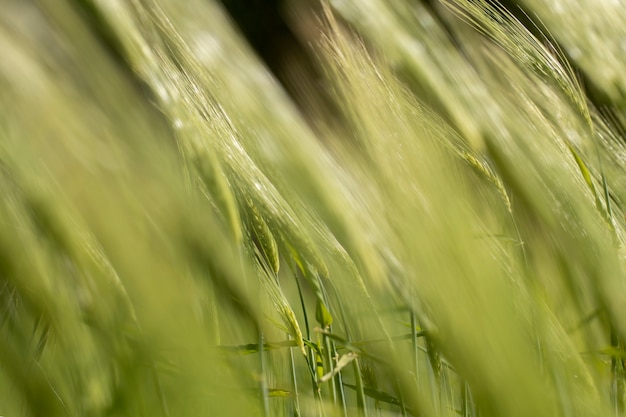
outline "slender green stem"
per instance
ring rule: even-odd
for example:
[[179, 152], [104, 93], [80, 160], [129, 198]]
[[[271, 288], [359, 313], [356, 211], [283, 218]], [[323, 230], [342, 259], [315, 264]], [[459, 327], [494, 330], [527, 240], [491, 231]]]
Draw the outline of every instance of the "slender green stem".
[[264, 337], [263, 332], [259, 330], [259, 345], [260, 371], [259, 380], [261, 399], [265, 417], [270, 417], [269, 396], [267, 384], [266, 373], [267, 372], [265, 360]]
[[354, 371], [356, 383], [357, 405], [363, 417], [368, 417], [368, 410], [364, 390], [364, 386], [362, 374], [360, 367], [360, 360], [357, 358], [352, 365]]

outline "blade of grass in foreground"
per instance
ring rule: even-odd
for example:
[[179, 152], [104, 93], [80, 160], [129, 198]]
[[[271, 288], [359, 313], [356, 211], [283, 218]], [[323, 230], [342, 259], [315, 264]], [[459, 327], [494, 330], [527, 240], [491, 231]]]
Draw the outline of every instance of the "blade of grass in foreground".
[[[446, 1], [473, 25], [418, 2], [336, 1], [334, 13], [326, 7], [313, 43], [345, 126], [327, 135], [344, 140], [325, 149], [288, 98], [251, 53], [214, 2], [158, 0], [112, 1], [4, 1], [0, 22], [0, 150], [2, 198], [0, 202], [0, 332], [7, 342], [0, 350], [0, 392], [9, 398], [2, 415], [29, 413], [35, 415], [283, 415], [299, 408], [302, 415], [363, 415], [604, 416], [621, 407], [619, 395], [624, 379], [619, 350], [625, 334], [623, 265], [624, 221], [621, 211], [624, 151], [617, 112], [610, 118], [589, 106], [570, 64], [501, 9], [488, 2]], [[594, 55], [578, 34], [567, 41], [569, 24], [582, 16], [545, 22], [571, 59], [604, 89], [612, 107], [620, 106], [619, 65], [608, 65], [606, 85], [601, 71], [571, 56], [576, 47]], [[605, 52], [615, 47], [614, 30], [603, 1], [580, 27], [606, 22], [606, 43], [596, 49], [610, 63]], [[322, 331], [310, 335], [313, 305]], [[228, 355], [216, 343], [245, 353]], [[298, 346], [305, 355], [290, 357], [291, 346]], [[406, 332], [406, 311], [411, 311], [411, 333]], [[603, 313], [583, 321], [591, 310]], [[554, 13], [551, 2], [542, 15]]]

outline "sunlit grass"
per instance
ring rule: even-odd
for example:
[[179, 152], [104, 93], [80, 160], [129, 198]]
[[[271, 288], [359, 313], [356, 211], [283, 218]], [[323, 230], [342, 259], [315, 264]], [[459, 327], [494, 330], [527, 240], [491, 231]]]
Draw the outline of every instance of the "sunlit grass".
[[[426, 5], [416, 1], [345, 0], [326, 3], [294, 2], [290, 12], [323, 80], [311, 80], [333, 104], [329, 109], [307, 108], [319, 92], [307, 85], [298, 106], [255, 56], [216, 2], [164, 0], [6, 1], [0, 16], [0, 334], [0, 414], [7, 416], [176, 416], [180, 415], [417, 416], [623, 416], [626, 283], [624, 276], [624, 91], [622, 10], [605, 1], [526, 2], [509, 10], [490, 1], [447, 0]], [[524, 26], [515, 16], [524, 15], [536, 26]]]

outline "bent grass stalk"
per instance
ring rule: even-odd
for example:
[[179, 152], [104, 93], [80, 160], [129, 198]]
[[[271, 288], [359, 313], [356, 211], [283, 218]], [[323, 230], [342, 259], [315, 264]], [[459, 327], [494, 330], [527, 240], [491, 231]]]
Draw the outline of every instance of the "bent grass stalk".
[[[541, 18], [533, 28], [525, 28], [510, 10], [486, 1], [446, 0], [430, 8], [418, 1], [345, 0], [320, 3], [314, 29], [303, 30], [321, 73], [320, 83], [339, 114], [303, 114], [243, 41], [217, 2], [160, 0], [30, 0], [4, 1], [0, 20], [0, 335], [0, 415], [71, 415], [258, 415], [589, 416], [624, 415], [625, 266], [624, 85], [620, 19], [624, 12], [607, 1], [522, 2], [528, 19]], [[584, 91], [579, 70], [590, 85]]]

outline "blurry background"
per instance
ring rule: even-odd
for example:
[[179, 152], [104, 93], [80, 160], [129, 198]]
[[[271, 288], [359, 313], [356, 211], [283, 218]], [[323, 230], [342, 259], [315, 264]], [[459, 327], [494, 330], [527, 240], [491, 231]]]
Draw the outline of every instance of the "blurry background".
[[176, 415], [343, 416], [621, 416], [625, 414], [625, 211], [626, 7], [616, 0], [525, 0], [519, 3], [484, 0], [352, 0], [287, 2], [180, 0], [0, 0], [0, 414], [6, 416], [172, 416]]

